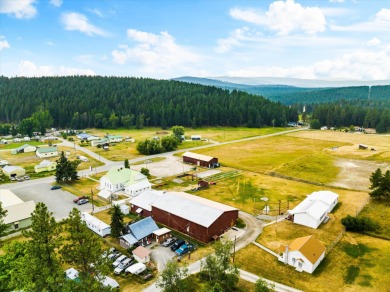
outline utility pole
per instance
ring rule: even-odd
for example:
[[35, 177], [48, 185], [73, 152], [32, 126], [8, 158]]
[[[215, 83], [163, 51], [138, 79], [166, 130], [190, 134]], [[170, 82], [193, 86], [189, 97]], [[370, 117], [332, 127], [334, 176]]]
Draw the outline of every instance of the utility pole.
[[234, 240], [233, 255], [233, 264], [235, 261], [235, 257], [236, 243], [236, 235]]
[[278, 215], [282, 214], [281, 213], [281, 200], [279, 200], [279, 208]]
[[94, 211], [94, 205], [93, 196], [94, 194], [91, 187], [91, 197], [92, 211], [92, 215]]

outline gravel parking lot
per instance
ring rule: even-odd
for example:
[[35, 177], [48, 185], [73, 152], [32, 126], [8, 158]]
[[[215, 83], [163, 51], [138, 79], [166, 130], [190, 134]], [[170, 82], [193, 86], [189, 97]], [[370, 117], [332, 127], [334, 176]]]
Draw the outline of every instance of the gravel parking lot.
[[73, 200], [76, 197], [74, 195], [61, 189], [55, 190], [50, 190], [52, 180], [48, 181], [48, 182], [40, 180], [39, 182], [31, 181], [27, 181], [20, 183], [15, 183], [4, 186], [3, 184], [2, 188], [7, 188], [9, 189], [22, 200], [25, 201], [33, 200], [35, 203], [42, 202], [47, 206], [49, 211], [52, 212], [55, 219], [60, 219], [67, 218], [71, 210], [75, 207], [81, 211], [89, 211], [91, 208], [91, 204], [89, 203], [80, 206], [74, 203]]
[[142, 164], [131, 166], [132, 169], [139, 171], [144, 167], [147, 167], [149, 170], [151, 175], [158, 177], [165, 177], [174, 176], [190, 170], [190, 169], [194, 167], [193, 165], [183, 163], [180, 157], [170, 155], [168, 156], [163, 156], [166, 158], [163, 160], [158, 162], [154, 162], [146, 164]]
[[157, 266], [157, 270], [160, 272], [164, 269], [168, 261], [175, 257], [175, 253], [171, 251], [170, 247], [164, 247], [158, 244], [154, 244], [151, 255], [155, 262]]

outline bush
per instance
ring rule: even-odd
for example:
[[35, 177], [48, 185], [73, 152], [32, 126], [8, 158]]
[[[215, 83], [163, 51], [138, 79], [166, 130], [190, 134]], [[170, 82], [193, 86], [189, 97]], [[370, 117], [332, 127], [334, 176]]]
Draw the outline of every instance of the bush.
[[342, 217], [341, 223], [345, 226], [347, 231], [357, 232], [374, 231], [378, 229], [379, 225], [369, 218], [362, 217], [362, 218], [353, 217], [349, 215], [343, 218]]

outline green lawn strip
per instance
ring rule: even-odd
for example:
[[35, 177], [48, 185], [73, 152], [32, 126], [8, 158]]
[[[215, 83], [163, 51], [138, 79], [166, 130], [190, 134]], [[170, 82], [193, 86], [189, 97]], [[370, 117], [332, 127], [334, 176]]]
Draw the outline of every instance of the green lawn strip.
[[359, 215], [358, 218], [365, 217], [370, 218], [381, 227], [377, 230], [372, 232], [368, 232], [368, 234], [390, 240], [390, 225], [388, 224], [388, 220], [390, 217], [390, 202], [385, 200], [371, 200], [363, 209]]

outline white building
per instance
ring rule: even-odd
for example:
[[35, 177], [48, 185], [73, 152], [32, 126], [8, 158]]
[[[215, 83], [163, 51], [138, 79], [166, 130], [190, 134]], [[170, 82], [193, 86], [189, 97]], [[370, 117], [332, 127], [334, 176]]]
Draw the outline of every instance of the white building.
[[111, 234], [111, 230], [110, 226], [102, 221], [86, 212], [83, 212], [81, 216], [81, 219], [85, 222], [87, 227], [102, 237], [104, 237]]
[[101, 190], [105, 189], [113, 193], [124, 190], [126, 194], [132, 196], [136, 196], [145, 191], [151, 190], [151, 184], [145, 175], [141, 174], [140, 172], [122, 167], [112, 167], [100, 180], [100, 188]]
[[328, 191], [322, 191], [318, 192], [315, 192], [308, 196], [298, 205], [292, 210], [288, 211], [293, 222], [297, 224], [302, 225], [316, 229], [324, 221], [330, 219], [327, 215], [334, 207], [338, 201], [338, 195], [332, 192]]
[[59, 155], [57, 147], [41, 147], [43, 148], [38, 148], [36, 151], [36, 156], [40, 158], [54, 157]]
[[281, 254], [278, 259], [282, 262], [291, 266], [295, 267], [297, 271], [301, 272], [304, 271], [311, 274], [318, 266], [325, 256], [325, 252], [326, 250], [324, 245], [312, 235], [308, 236], [295, 239], [289, 246], [281, 246], [280, 250]]

